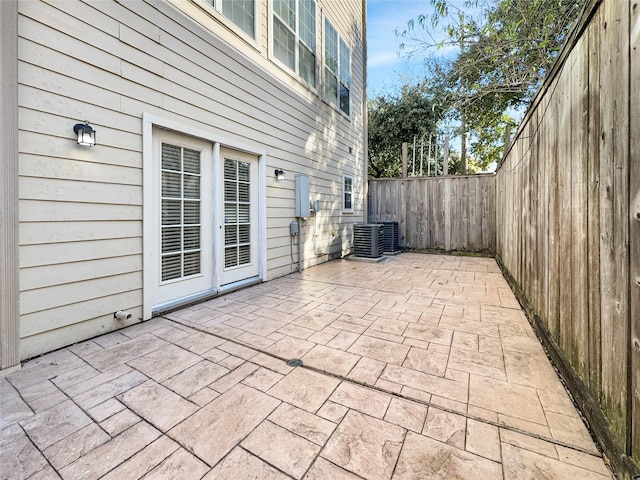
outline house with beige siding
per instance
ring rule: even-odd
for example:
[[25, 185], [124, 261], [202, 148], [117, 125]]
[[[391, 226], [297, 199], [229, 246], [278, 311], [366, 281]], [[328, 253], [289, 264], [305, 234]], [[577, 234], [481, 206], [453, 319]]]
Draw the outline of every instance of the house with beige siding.
[[[22, 360], [147, 319], [165, 311], [252, 284], [266, 281], [351, 253], [354, 224], [364, 220], [366, 165], [365, 36], [365, 0], [20, 0], [0, 2], [1, 22], [2, 211], [0, 343], [1, 370], [16, 368]], [[80, 145], [77, 131], [89, 125], [95, 145]]]

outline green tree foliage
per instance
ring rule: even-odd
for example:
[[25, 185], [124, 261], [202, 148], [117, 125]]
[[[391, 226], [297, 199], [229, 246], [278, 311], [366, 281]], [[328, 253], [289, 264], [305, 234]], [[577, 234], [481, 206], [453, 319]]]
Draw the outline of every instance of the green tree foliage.
[[[461, 8], [456, 7], [461, 3], [444, 0], [431, 0], [435, 13], [429, 17], [423, 15], [409, 22], [406, 30], [397, 33], [406, 40], [402, 47], [413, 55], [428, 53], [432, 54], [426, 65], [428, 81], [446, 111], [462, 125], [459, 134], [470, 133], [470, 153], [483, 165], [500, 160], [505, 127], [516, 122], [504, 112], [520, 109], [529, 103], [554, 61], [571, 26], [583, 7], [585, 0], [466, 0]], [[455, 54], [434, 56], [435, 51], [444, 48], [454, 49]]]
[[397, 177], [401, 175], [402, 166], [401, 157], [401, 142], [411, 142], [414, 136], [418, 138], [436, 131], [436, 123], [441, 115], [441, 110], [433, 102], [424, 85], [403, 85], [398, 95], [382, 95], [368, 101], [368, 130], [369, 174], [373, 177]]

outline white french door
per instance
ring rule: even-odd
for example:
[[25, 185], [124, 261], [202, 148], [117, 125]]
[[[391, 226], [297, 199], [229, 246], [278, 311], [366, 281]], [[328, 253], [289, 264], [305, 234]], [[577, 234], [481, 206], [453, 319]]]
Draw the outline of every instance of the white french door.
[[222, 187], [218, 197], [218, 203], [221, 207], [221, 216], [219, 228], [218, 252], [220, 276], [220, 287], [259, 276], [260, 269], [259, 254], [259, 243], [258, 186], [259, 179], [258, 170], [258, 157], [242, 152], [221, 148], [221, 156], [220, 161], [221, 167]]
[[154, 259], [151, 266], [153, 286], [152, 302], [155, 311], [178, 300], [201, 294], [214, 291], [213, 273], [214, 269], [213, 256], [213, 145], [208, 142], [162, 130], [154, 130], [154, 159], [153, 184], [155, 241], [153, 241]]
[[145, 144], [145, 155], [143, 175], [144, 179], [144, 317], [148, 318], [163, 311], [224, 291], [263, 279], [265, 247], [260, 239], [265, 237], [264, 187], [260, 179], [265, 177], [265, 153], [255, 154], [223, 147], [212, 139], [204, 139], [149, 125], [144, 136], [152, 140]]

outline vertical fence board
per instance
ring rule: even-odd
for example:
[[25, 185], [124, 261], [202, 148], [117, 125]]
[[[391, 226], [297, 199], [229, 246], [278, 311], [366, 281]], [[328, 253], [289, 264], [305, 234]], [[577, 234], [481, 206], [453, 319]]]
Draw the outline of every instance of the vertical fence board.
[[588, 40], [576, 46], [574, 52], [577, 56], [572, 70], [571, 85], [571, 143], [573, 162], [571, 184], [571, 251], [572, 255], [571, 294], [572, 301], [571, 322], [573, 333], [570, 337], [570, 346], [574, 365], [579, 375], [583, 378], [588, 377], [588, 348], [584, 348], [589, 344], [587, 294], [587, 227], [587, 165], [588, 105], [588, 69], [587, 57], [589, 53]]
[[[539, 184], [538, 179], [539, 167], [537, 151], [537, 139], [529, 123], [527, 135], [531, 137], [527, 143], [530, 167], [529, 178], [530, 187], [529, 192], [529, 201], [531, 210], [530, 217], [530, 246], [531, 250], [530, 255], [530, 265], [529, 278], [539, 278], [539, 245], [538, 241], [539, 235]], [[530, 298], [539, 299], [540, 293], [540, 282], [531, 282], [530, 293]]]
[[551, 155], [551, 149], [550, 142], [546, 141], [547, 137], [548, 126], [543, 120], [546, 112], [550, 107], [551, 100], [546, 96], [542, 101], [538, 111], [538, 123], [540, 126], [540, 133], [539, 137], [542, 145], [542, 155], [545, 160], [543, 173], [544, 179], [544, 186], [543, 195], [544, 201], [542, 207], [544, 220], [543, 241], [545, 254], [543, 268], [540, 273], [544, 287], [543, 296], [543, 302], [540, 307], [540, 311], [546, 324], [548, 329], [550, 329], [551, 303], [550, 286], [551, 278], [549, 273], [551, 268], [552, 248], [552, 213], [549, 209], [551, 204], [552, 188], [551, 182], [553, 166], [553, 159]]
[[551, 176], [550, 181], [549, 212], [550, 226], [549, 230], [550, 240], [550, 262], [548, 271], [549, 279], [549, 299], [548, 328], [558, 343], [559, 337], [559, 312], [560, 297], [559, 292], [560, 284], [560, 235], [561, 227], [558, 223], [560, 216], [559, 187], [558, 181], [560, 172], [562, 167], [558, 157], [558, 137], [552, 134], [554, 126], [550, 124], [555, 122], [559, 115], [558, 101], [555, 92], [560, 78], [556, 78], [551, 89], [550, 105], [547, 114], [542, 118], [546, 126], [545, 132], [547, 136], [546, 140], [550, 149], [549, 155], [553, 160], [550, 170]]
[[429, 197], [430, 205], [431, 203], [430, 214], [433, 227], [431, 230], [433, 237], [430, 245], [434, 248], [444, 249], [444, 237], [443, 233], [444, 223], [444, 213], [443, 209], [444, 207], [442, 202], [438, 201], [442, 196], [441, 186], [442, 182], [439, 178], [436, 180], [431, 182], [431, 187]]
[[475, 245], [482, 244], [479, 237], [481, 233], [481, 218], [478, 209], [478, 203], [475, 201], [478, 197], [478, 183], [476, 178], [471, 177], [468, 185], [469, 189], [468, 195], [466, 200], [468, 220], [468, 244], [473, 244]]
[[531, 138], [529, 140], [536, 143], [532, 147], [535, 157], [537, 168], [537, 191], [535, 192], [537, 200], [537, 230], [536, 243], [537, 265], [535, 273], [535, 283], [538, 289], [537, 303], [540, 313], [546, 312], [545, 308], [547, 296], [547, 290], [546, 277], [543, 273], [546, 267], [547, 249], [546, 241], [547, 223], [547, 216], [545, 211], [546, 201], [545, 193], [546, 177], [544, 174], [545, 170], [547, 157], [544, 155], [543, 144], [534, 129], [530, 128], [533, 121], [536, 125], [540, 122], [540, 113], [539, 108], [534, 114], [531, 122], [529, 122], [528, 134]]
[[558, 313], [558, 324], [559, 344], [573, 364], [574, 353], [571, 348], [572, 327], [571, 322], [571, 315], [573, 300], [571, 296], [572, 272], [571, 218], [572, 168], [575, 159], [572, 149], [571, 141], [572, 135], [571, 110], [571, 82], [576, 54], [575, 48], [567, 59], [565, 66], [558, 79], [558, 87], [554, 95], [558, 109], [560, 121], [556, 127], [564, 134], [558, 136], [558, 151], [556, 159], [558, 178], [558, 209], [559, 221], [556, 227], [556, 238], [558, 242], [558, 286], [559, 290]]
[[520, 153], [519, 157], [521, 160], [517, 170], [517, 184], [521, 186], [522, 190], [521, 195], [517, 195], [517, 210], [520, 218], [517, 223], [518, 227], [516, 234], [520, 244], [519, 260], [520, 278], [522, 279], [526, 278], [527, 268], [527, 259], [529, 251], [527, 243], [528, 237], [527, 233], [528, 229], [528, 220], [527, 201], [529, 186], [524, 180], [528, 175], [529, 164], [528, 159], [528, 142], [521, 142], [520, 147]]
[[[407, 201], [412, 197], [413, 191], [413, 182], [408, 182], [406, 179], [402, 181], [405, 185], [405, 193], [403, 200], [405, 211], [404, 218], [405, 216], [405, 226], [406, 230], [405, 245], [411, 245], [415, 243], [415, 224], [414, 220], [415, 215], [413, 210], [415, 209], [415, 202]], [[377, 221], [377, 218], [373, 219]]]
[[491, 251], [496, 248], [496, 215], [497, 217], [495, 200], [496, 190], [496, 182], [481, 181], [482, 201], [483, 206], [482, 213], [482, 231], [483, 235], [482, 248], [483, 251]]
[[600, 223], [599, 219], [600, 205], [600, 137], [599, 133], [600, 117], [599, 91], [600, 79], [600, 58], [601, 30], [603, 11], [599, 9], [587, 31], [588, 35], [587, 39], [589, 47], [589, 128], [587, 170], [588, 179], [587, 192], [587, 209], [589, 213], [587, 220], [587, 248], [588, 252], [587, 275], [588, 288], [589, 358], [589, 375], [586, 380], [592, 394], [600, 403], [601, 399], [601, 374], [602, 370], [600, 316]]
[[407, 193], [406, 194], [407, 185], [405, 181], [400, 181], [399, 185], [397, 185], [398, 188], [397, 197], [399, 201], [400, 208], [398, 212], [399, 229], [399, 233], [401, 236], [400, 244], [404, 246], [406, 241], [407, 228], [405, 212], [407, 211], [406, 197]]
[[640, 459], [640, 133], [640, 102], [637, 95], [640, 90], [640, 5], [637, 1], [629, 3], [630, 13], [630, 57], [631, 61], [630, 90], [632, 94], [630, 117], [630, 130], [629, 134], [630, 142], [630, 236], [631, 242], [630, 261], [631, 295], [630, 302], [631, 336], [630, 340], [632, 377], [631, 382], [631, 417], [632, 421], [631, 452], [633, 457]]
[[[429, 206], [424, 198], [420, 201], [416, 202], [418, 207], [415, 221], [419, 234], [419, 238], [417, 242], [423, 249], [429, 240], [428, 212]], [[424, 189], [424, 185], [422, 181], [414, 182], [414, 186], [418, 191], [422, 191]]]
[[455, 216], [452, 210], [457, 202], [452, 202], [452, 197], [458, 199], [454, 196], [456, 193], [456, 181], [446, 182], [441, 181], [439, 183], [443, 200], [443, 221], [444, 221], [442, 230], [443, 240], [443, 248], [446, 250], [453, 250], [452, 242], [452, 238], [455, 240], [456, 233], [452, 230], [456, 227], [452, 223], [452, 216]]
[[628, 358], [628, 323], [629, 315], [628, 292], [629, 270], [628, 203], [629, 199], [628, 115], [629, 98], [628, 83], [629, 62], [628, 41], [628, 25], [629, 19], [627, 2], [610, 1], [603, 4], [605, 16], [602, 31], [600, 66], [600, 129], [601, 137], [600, 160], [600, 176], [601, 308], [602, 358], [602, 405], [620, 444], [626, 448], [627, 438], [627, 411], [628, 393], [627, 384], [628, 362], [620, 360]]
[[462, 220], [460, 236], [458, 240], [460, 242], [458, 248], [462, 250], [467, 251], [469, 247], [469, 229], [471, 228], [470, 224], [469, 201], [470, 184], [474, 181], [472, 176], [463, 182], [458, 182], [459, 188], [462, 187], [462, 196], [460, 204], [459, 202], [460, 210], [460, 215], [462, 216]]

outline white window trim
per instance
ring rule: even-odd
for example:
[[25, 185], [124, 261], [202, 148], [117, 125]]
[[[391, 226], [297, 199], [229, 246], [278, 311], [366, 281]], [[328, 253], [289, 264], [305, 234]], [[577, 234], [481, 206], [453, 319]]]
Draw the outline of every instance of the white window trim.
[[[259, 157], [258, 173], [259, 177], [258, 203], [259, 207], [258, 217], [259, 225], [258, 230], [259, 277], [261, 281], [268, 281], [267, 258], [266, 201], [266, 171], [267, 157], [266, 150], [221, 136], [215, 131], [202, 129], [144, 112], [142, 118], [143, 150], [142, 154], [143, 164], [143, 245], [149, 245], [149, 242], [157, 241], [157, 234], [154, 222], [154, 200], [153, 189], [146, 187], [153, 184], [153, 164], [154, 160], [153, 149], [153, 127], [163, 128], [211, 142], [213, 150], [213, 172], [220, 172], [221, 160], [220, 146], [246, 152]], [[152, 318], [152, 293], [156, 259], [153, 256], [153, 248], [143, 248], [143, 320]], [[219, 269], [214, 269], [214, 291], [223, 291], [220, 286]], [[219, 215], [214, 215], [214, 232], [220, 228]], [[218, 211], [218, 206], [214, 198], [214, 211]]]
[[240, 27], [222, 13], [222, 9], [218, 5], [216, 1], [214, 0], [215, 7], [203, 0], [190, 0], [202, 10], [227, 28], [254, 48], [259, 51], [261, 47], [260, 15], [261, 0], [255, 0], [254, 5], [254, 31], [257, 38], [253, 38], [249, 35]]
[[[353, 209], [354, 201], [354, 176], [347, 174], [342, 174], [341, 200], [342, 213], [347, 213], [351, 214], [354, 213], [354, 207]], [[347, 193], [345, 187], [345, 181], [347, 178], [351, 180], [351, 208], [345, 208], [345, 193]]]
[[[321, 40], [322, 46], [321, 50], [322, 54], [322, 59], [320, 69], [322, 73], [321, 80], [322, 81], [321, 94], [322, 99], [346, 118], [351, 119], [352, 103], [352, 88], [349, 89], [349, 113], [344, 112], [340, 107], [340, 53], [340, 39], [350, 48], [349, 69], [349, 75], [352, 79], [352, 57], [351, 52], [353, 49], [341, 34], [338, 29], [328, 16], [323, 11], [322, 20], [322, 38]], [[328, 21], [336, 31], [338, 36], [338, 48], [337, 83], [337, 94], [334, 102], [325, 96], [324, 86], [325, 80], [325, 47], [326, 37], [325, 22]]]
[[315, 26], [316, 30], [315, 63], [314, 67], [315, 71], [315, 85], [309, 84], [298, 72], [299, 65], [298, 61], [299, 57], [299, 18], [296, 10], [295, 55], [295, 70], [293, 70], [276, 57], [274, 50], [274, 17], [275, 13], [273, 7], [273, 0], [269, 0], [268, 18], [269, 42], [268, 58], [276, 65], [296, 79], [302, 84], [317, 94], [319, 93], [320, 78], [319, 45], [321, 43], [318, 36], [318, 12], [319, 8], [317, 0], [315, 0], [316, 6], [316, 13]]

